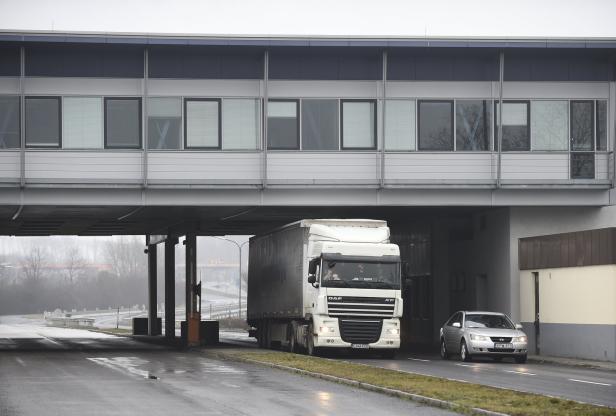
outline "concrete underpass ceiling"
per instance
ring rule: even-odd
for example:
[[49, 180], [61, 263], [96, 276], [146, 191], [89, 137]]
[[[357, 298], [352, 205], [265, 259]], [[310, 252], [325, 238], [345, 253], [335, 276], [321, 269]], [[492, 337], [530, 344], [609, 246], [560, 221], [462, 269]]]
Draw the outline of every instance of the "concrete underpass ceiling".
[[251, 207], [247, 206], [189, 207], [87, 206], [26, 206], [20, 211], [18, 206], [0, 206], [0, 235], [30, 236], [69, 235], [97, 236], [120, 235], [169, 234], [182, 235], [192, 232], [199, 235], [256, 234], [304, 218], [361, 218], [384, 219], [392, 223], [402, 223], [409, 222], [422, 218], [438, 216], [466, 216], [471, 212], [486, 208], [436, 207], [411, 208], [407, 207], [346, 207], [342, 206], [314, 207]]

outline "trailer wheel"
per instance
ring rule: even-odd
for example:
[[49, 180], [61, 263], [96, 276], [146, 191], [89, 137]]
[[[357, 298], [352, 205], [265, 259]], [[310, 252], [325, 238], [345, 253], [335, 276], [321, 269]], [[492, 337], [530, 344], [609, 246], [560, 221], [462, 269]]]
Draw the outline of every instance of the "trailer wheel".
[[288, 340], [289, 342], [288, 347], [290, 352], [293, 353], [297, 353], [297, 348], [296, 329], [296, 325], [294, 325], [294, 322], [292, 322], [288, 324]]
[[314, 339], [313, 335], [314, 333], [313, 329], [313, 325], [311, 322], [308, 326], [307, 335], [306, 333], [307, 338], [306, 343], [306, 351], [309, 356], [316, 356], [320, 353], [318, 348], [314, 346]]

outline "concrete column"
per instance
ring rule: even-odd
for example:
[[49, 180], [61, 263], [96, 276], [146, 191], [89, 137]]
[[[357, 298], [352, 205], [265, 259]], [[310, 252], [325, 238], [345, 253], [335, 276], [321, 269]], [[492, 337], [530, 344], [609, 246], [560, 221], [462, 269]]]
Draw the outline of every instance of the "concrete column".
[[160, 328], [157, 328], [157, 254], [156, 245], [148, 245], [148, 252], [147, 250], [148, 258], [148, 335], [158, 335], [160, 332]]
[[175, 246], [177, 243], [177, 238], [169, 237], [165, 242], [165, 334], [166, 338], [171, 339], [175, 338]]
[[199, 345], [200, 341], [199, 333], [200, 317], [198, 310], [198, 300], [196, 288], [197, 286], [197, 240], [195, 235], [186, 235], [185, 243], [186, 249], [186, 307], [187, 345], [192, 346]]

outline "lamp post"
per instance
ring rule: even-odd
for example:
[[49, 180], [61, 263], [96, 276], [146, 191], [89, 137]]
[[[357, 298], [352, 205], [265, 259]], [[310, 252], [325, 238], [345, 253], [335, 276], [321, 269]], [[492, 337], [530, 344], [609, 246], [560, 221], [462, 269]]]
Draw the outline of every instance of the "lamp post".
[[238, 293], [238, 316], [241, 320], [241, 288], [242, 266], [242, 247], [250, 241], [248, 240], [240, 244], [233, 240], [224, 237], [212, 236], [214, 238], [225, 241], [230, 242], [236, 245], [238, 249], [239, 257], [239, 281], [238, 288], [239, 286]]

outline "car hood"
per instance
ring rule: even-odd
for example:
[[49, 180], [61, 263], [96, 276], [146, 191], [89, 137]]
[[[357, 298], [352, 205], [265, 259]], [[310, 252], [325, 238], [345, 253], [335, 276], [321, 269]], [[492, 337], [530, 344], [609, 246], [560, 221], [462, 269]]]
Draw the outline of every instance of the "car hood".
[[468, 333], [492, 337], [513, 337], [526, 336], [525, 332], [515, 329], [510, 329], [488, 328], [467, 328]]

